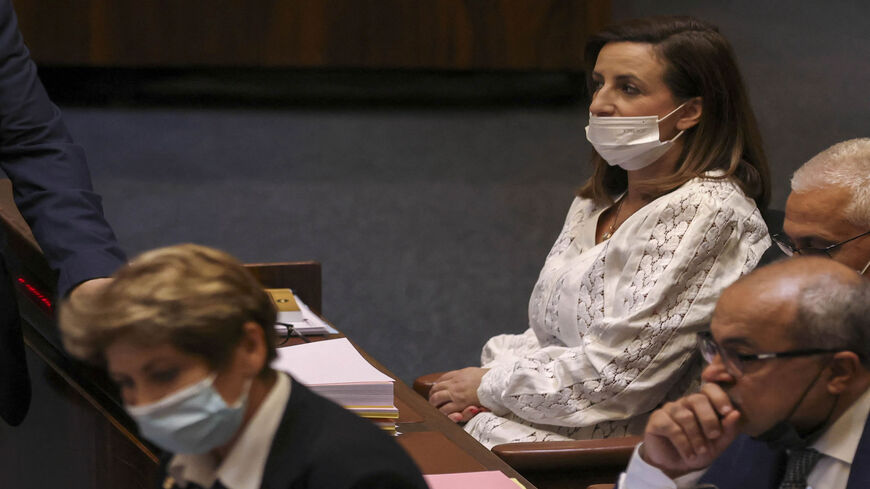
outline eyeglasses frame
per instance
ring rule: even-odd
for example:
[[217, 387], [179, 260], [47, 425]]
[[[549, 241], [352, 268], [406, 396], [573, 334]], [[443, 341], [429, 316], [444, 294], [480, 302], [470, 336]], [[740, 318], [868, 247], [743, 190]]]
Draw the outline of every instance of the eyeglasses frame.
[[[275, 326], [282, 326], [286, 330], [284, 335], [278, 333], [276, 327], [276, 346], [280, 347], [287, 344], [292, 336], [297, 336], [307, 343], [312, 342], [308, 337], [297, 330], [295, 328], [291, 323], [279, 322], [275, 321]], [[307, 321], [304, 318], [303, 321]]]
[[[785, 255], [792, 256], [796, 254], [804, 256], [824, 254], [832, 259], [831, 250], [857, 239], [870, 234], [869, 230], [851, 238], [845, 240], [828, 246], [824, 248], [820, 248], [808, 247], [800, 249], [796, 248], [794, 244], [788, 236], [784, 233], [771, 234], [771, 238]], [[812, 253], [805, 253], [806, 250], [812, 250]]]
[[[698, 346], [703, 359], [709, 364], [713, 362], [714, 355], [719, 355], [728, 373], [735, 378], [741, 378], [744, 374], [744, 363], [749, 362], [767, 360], [778, 358], [790, 358], [817, 355], [827, 353], [835, 353], [849, 350], [844, 348], [834, 349], [825, 349], [817, 348], [788, 350], [779, 352], [766, 352], [754, 354], [741, 354], [729, 352], [716, 342], [710, 333], [705, 331], [697, 333], [698, 341]], [[712, 357], [708, 358], [708, 353], [713, 353]]]

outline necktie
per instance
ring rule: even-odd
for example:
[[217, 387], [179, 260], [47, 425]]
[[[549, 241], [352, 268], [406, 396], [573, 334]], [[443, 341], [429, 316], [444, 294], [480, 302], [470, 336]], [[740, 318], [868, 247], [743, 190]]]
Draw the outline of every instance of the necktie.
[[805, 489], [807, 485], [807, 477], [822, 454], [813, 449], [796, 449], [790, 451], [786, 467], [785, 474], [780, 484], [779, 489]]

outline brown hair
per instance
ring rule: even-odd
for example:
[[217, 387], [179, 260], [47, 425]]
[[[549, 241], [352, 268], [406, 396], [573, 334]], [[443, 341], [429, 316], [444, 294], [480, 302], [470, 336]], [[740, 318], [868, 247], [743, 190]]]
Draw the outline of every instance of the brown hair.
[[[680, 165], [674, 174], [644, 183], [643, 192], [651, 196], [660, 196], [711, 170], [720, 169], [726, 173], [721, 178], [733, 178], [747, 196], [753, 198], [760, 209], [765, 209], [770, 199], [770, 177], [761, 137], [731, 46], [714, 25], [688, 17], [673, 16], [636, 19], [609, 26], [588, 40], [585, 49], [588, 91], [592, 94], [592, 73], [601, 49], [610, 42], [631, 42], [652, 44], [654, 50], [665, 64], [664, 81], [677, 101], [682, 101], [697, 97], [702, 98], [702, 114], [699, 123], [685, 132]], [[592, 158], [594, 173], [579, 191], [579, 195], [602, 204], [613, 203], [613, 197], [627, 189], [627, 174], [624, 169], [609, 165], [596, 152]]]
[[113, 275], [114, 280], [97, 293], [73, 296], [60, 307], [59, 322], [65, 348], [74, 356], [95, 363], [104, 364], [104, 350], [120, 337], [146, 347], [168, 343], [182, 351], [203, 358], [212, 369], [219, 369], [228, 363], [243, 334], [243, 324], [253, 322], [263, 327], [268, 353], [264, 373], [275, 356], [274, 326], [276, 311], [272, 301], [254, 277], [233, 257], [221, 251], [193, 244], [183, 244], [158, 249], [141, 254]]

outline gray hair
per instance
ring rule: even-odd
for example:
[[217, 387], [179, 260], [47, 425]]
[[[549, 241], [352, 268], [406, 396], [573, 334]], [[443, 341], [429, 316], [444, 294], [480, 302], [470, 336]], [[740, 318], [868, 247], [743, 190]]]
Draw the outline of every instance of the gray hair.
[[848, 190], [851, 194], [851, 201], [844, 211], [847, 220], [855, 226], [870, 228], [870, 138], [857, 138], [838, 143], [818, 154], [798, 169], [791, 178], [791, 187], [793, 192], [800, 193], [829, 186], [837, 186]]
[[796, 323], [792, 329], [792, 337], [800, 346], [826, 349], [838, 349], [852, 351], [859, 355], [864, 366], [870, 369], [870, 281], [847, 282], [832, 276], [822, 276], [800, 289], [797, 299], [798, 303]]

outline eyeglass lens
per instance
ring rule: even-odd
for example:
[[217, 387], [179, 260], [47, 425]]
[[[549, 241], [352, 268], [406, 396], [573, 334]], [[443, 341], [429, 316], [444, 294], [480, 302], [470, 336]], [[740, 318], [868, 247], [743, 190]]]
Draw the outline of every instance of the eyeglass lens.
[[723, 349], [709, 336], [704, 335], [699, 337], [700, 340], [699, 345], [702, 356], [704, 360], [707, 364], [712, 364], [717, 354], [720, 355], [721, 360], [725, 366], [727, 372], [734, 377], [740, 377], [742, 374], [742, 363], [739, 358]]

